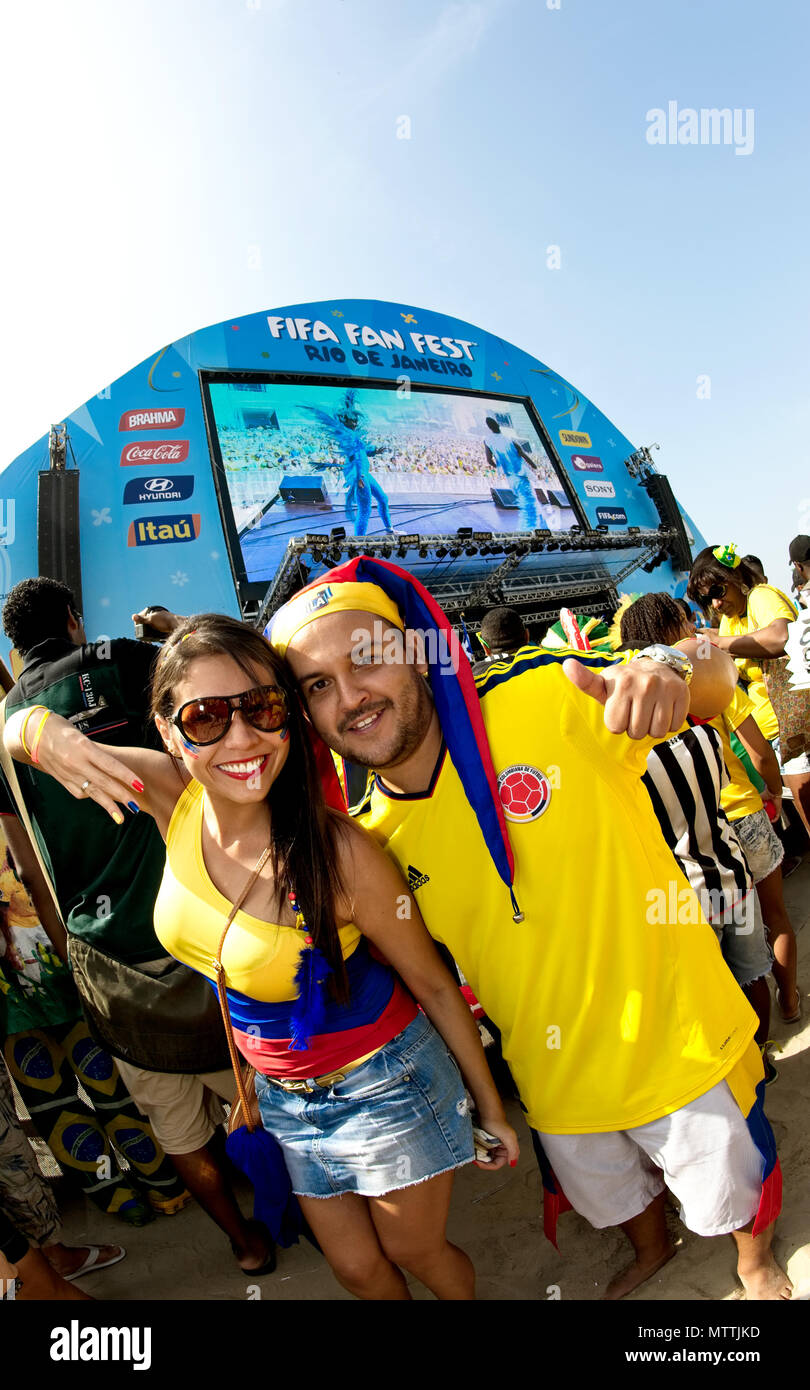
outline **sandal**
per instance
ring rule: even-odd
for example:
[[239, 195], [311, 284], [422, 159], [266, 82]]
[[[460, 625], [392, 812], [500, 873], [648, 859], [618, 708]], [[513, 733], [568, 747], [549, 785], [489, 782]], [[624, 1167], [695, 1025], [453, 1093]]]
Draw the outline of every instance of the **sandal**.
[[101, 1247], [93, 1246], [79, 1246], [70, 1248], [86, 1249], [88, 1253], [83, 1264], [72, 1273], [61, 1276], [68, 1282], [72, 1282], [86, 1274], [93, 1273], [116, 1264], [125, 1258], [126, 1250], [121, 1246], [113, 1247], [117, 1253], [104, 1258], [101, 1257]]
[[[244, 1275], [251, 1276], [263, 1276], [273, 1273], [276, 1268], [276, 1247], [269, 1230], [261, 1221], [251, 1220], [246, 1223], [249, 1227], [254, 1229], [265, 1238], [268, 1248], [268, 1254], [263, 1264], [255, 1268], [246, 1269], [239, 1264]], [[231, 1241], [231, 1249], [236, 1257], [237, 1252], [235, 1244]]]

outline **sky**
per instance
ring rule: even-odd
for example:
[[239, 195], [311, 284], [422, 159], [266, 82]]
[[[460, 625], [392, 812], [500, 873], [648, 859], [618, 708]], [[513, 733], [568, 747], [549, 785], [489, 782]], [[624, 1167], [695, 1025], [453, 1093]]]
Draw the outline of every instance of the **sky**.
[[[97, 391], [166, 344], [210, 323], [283, 304], [346, 296], [407, 302], [465, 319], [528, 350], [581, 389], [637, 445], [658, 443], [654, 460], [710, 542], [731, 540], [762, 557], [771, 582], [788, 584], [787, 542], [810, 527], [808, 364], [808, 66], [810, 7], [800, 0], [311, 0], [41, 0], [5, 10], [0, 76], [4, 182], [0, 468]], [[690, 135], [690, 111], [726, 107], [739, 114], [731, 143], [654, 143], [654, 110], [670, 113]]]

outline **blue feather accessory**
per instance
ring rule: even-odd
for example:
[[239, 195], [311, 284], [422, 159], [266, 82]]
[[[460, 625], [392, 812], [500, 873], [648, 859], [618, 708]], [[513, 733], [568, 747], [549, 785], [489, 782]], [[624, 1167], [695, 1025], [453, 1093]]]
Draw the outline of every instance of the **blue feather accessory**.
[[[305, 936], [294, 981], [298, 989], [298, 996], [291, 1012], [291, 1039], [288, 1050], [309, 1050], [310, 1039], [320, 1032], [325, 1021], [328, 995], [328, 980], [332, 973], [332, 967], [315, 943], [308, 931]], [[306, 924], [294, 893], [290, 893], [289, 898], [296, 917], [296, 929], [306, 932]]]

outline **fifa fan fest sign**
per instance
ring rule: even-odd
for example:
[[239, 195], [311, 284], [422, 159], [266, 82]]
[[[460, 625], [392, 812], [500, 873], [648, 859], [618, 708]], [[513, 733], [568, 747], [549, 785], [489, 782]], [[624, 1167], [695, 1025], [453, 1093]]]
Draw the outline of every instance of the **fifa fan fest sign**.
[[[429, 585], [449, 564], [472, 591], [504, 558], [486, 540], [494, 535], [535, 542], [520, 571], [534, 582], [562, 564], [557, 536], [656, 529], [661, 522], [652, 499], [625, 465], [635, 446], [581, 391], [528, 352], [459, 319], [414, 306], [365, 300], [337, 300], [265, 310], [199, 330], [162, 348], [77, 408], [66, 420], [68, 470], [78, 469], [78, 534], [84, 615], [89, 636], [127, 633], [134, 606], [161, 603], [177, 611], [245, 612], [245, 596], [266, 593], [293, 541], [310, 579], [369, 539], [389, 542], [400, 560]], [[39, 476], [50, 468], [47, 436], [4, 467], [0, 511], [9, 521], [0, 537], [1, 593], [39, 571]], [[683, 592], [685, 575], [662, 563], [653, 575], [634, 574], [624, 587]], [[703, 543], [691, 522], [685, 518], [690, 543]]]

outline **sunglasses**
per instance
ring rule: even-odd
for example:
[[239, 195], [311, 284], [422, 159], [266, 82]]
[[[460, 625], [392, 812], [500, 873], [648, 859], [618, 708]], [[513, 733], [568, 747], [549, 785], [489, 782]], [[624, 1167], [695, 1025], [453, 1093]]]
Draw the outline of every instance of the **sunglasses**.
[[185, 703], [168, 721], [176, 726], [187, 741], [196, 746], [206, 746], [215, 743], [224, 737], [231, 725], [234, 712], [238, 710], [252, 727], [261, 732], [277, 732], [285, 725], [288, 715], [287, 701], [283, 692], [274, 685], [253, 688], [238, 695], [201, 697]]
[[725, 596], [727, 588], [727, 584], [723, 583], [715, 583], [710, 588], [700, 595], [700, 601], [703, 603], [710, 603], [716, 599], [721, 599]]

